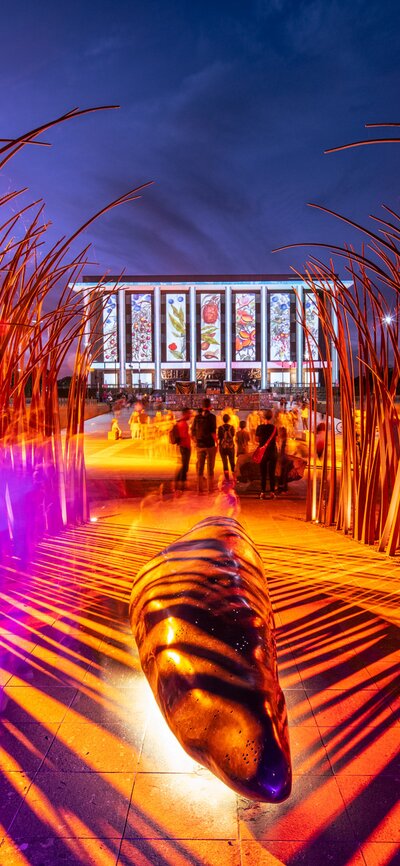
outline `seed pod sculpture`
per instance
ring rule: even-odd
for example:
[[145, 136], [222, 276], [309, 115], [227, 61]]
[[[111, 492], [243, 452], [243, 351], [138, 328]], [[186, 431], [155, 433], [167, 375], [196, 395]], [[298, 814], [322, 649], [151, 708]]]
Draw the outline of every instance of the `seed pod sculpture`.
[[231, 788], [247, 798], [268, 802], [280, 802], [289, 796], [291, 788], [291, 765], [285, 700], [278, 681], [273, 618], [264, 570], [259, 554], [240, 524], [233, 518], [217, 517], [205, 519], [151, 560], [136, 576], [132, 592], [130, 610], [131, 625], [138, 647], [142, 667], [168, 725], [188, 754], [210, 770]]

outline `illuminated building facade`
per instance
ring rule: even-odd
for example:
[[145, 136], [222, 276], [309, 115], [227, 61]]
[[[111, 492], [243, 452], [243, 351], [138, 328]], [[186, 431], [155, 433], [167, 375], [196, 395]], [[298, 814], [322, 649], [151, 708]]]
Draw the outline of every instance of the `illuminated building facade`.
[[[91, 384], [101, 387], [135, 388], [139, 386], [160, 389], [169, 381], [184, 380], [257, 381], [262, 389], [279, 384], [301, 387], [309, 382], [309, 350], [319, 368], [323, 368], [325, 354], [321, 341], [320, 327], [314, 299], [305, 282], [290, 276], [247, 275], [211, 276], [165, 276], [127, 277], [121, 280], [111, 276], [99, 284], [99, 278], [87, 276], [74, 287], [88, 296], [94, 291], [99, 293], [98, 311], [90, 323], [87, 336], [96, 351], [91, 370]], [[308, 347], [301, 323], [304, 310], [308, 331], [312, 336]], [[337, 382], [337, 356], [332, 346], [333, 381]]]

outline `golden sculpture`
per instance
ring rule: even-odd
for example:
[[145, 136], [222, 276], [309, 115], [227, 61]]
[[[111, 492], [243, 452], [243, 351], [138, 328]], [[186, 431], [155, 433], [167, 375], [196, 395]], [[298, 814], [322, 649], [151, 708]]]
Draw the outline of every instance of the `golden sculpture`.
[[289, 796], [291, 788], [291, 765], [285, 700], [278, 681], [273, 617], [263, 565], [256, 549], [240, 524], [234, 518], [216, 517], [203, 520], [181, 538], [152, 559], [136, 576], [131, 596], [130, 615], [132, 629], [138, 646], [142, 667], [168, 725], [188, 754], [209, 769], [235, 791], [248, 798], [268, 802], [280, 802]]

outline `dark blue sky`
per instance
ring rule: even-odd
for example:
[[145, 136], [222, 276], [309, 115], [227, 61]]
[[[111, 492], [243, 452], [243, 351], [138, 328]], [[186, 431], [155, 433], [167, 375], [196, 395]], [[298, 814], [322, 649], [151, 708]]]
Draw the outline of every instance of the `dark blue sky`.
[[2, 137], [17, 135], [71, 108], [118, 103], [121, 109], [73, 121], [46, 135], [53, 148], [30, 148], [8, 165], [0, 181], [1, 190], [29, 184], [31, 197], [43, 196], [54, 238], [70, 232], [105, 203], [145, 180], [156, 181], [139, 203], [128, 204], [102, 218], [86, 235], [82, 244], [93, 241], [93, 264], [87, 272], [166, 273], [285, 273], [292, 264], [301, 269], [308, 250], [271, 254], [273, 247], [298, 241], [361, 242], [345, 225], [307, 207], [309, 200], [327, 206], [365, 223], [383, 202], [400, 211], [398, 184], [400, 146], [377, 146], [324, 156], [323, 149], [377, 133], [364, 131], [364, 122], [400, 120], [399, 105], [400, 80], [399, 51], [400, 9], [397, 0], [292, 0], [212, 0], [142, 0], [31, 2], [17, 0], [2, 10], [0, 114]]

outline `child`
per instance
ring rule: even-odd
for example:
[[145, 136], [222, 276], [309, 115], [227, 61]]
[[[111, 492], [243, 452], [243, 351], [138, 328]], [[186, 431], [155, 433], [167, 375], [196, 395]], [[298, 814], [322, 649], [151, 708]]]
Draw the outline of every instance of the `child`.
[[112, 421], [111, 432], [110, 430], [109, 437], [111, 439], [117, 440], [121, 438], [122, 438], [122, 431], [120, 427], [119, 426], [117, 418], [113, 418]]
[[[246, 421], [242, 420], [239, 425], [239, 429], [236, 435], [236, 456], [237, 458], [235, 468], [235, 473], [236, 477], [241, 477], [241, 469], [243, 465], [247, 463], [249, 459], [248, 452], [249, 451], [250, 435], [246, 427]], [[244, 480], [248, 480], [246, 476]]]

